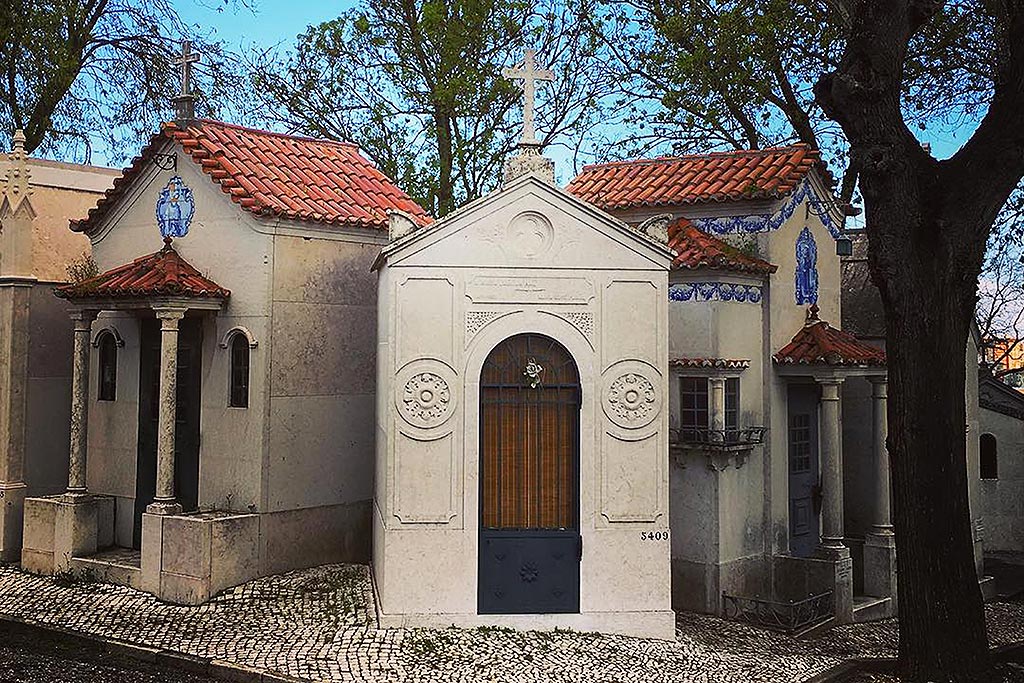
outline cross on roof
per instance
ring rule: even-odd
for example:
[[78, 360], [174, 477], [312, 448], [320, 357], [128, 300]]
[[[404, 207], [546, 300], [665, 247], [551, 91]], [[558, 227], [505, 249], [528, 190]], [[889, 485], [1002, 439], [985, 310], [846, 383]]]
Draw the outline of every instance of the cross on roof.
[[525, 53], [525, 60], [521, 67], [503, 69], [502, 74], [505, 78], [522, 81], [522, 87], [524, 94], [523, 119], [523, 132], [520, 144], [530, 146], [539, 146], [540, 142], [536, 139], [534, 123], [535, 87], [536, 81], [554, 81], [553, 71], [547, 70], [538, 70], [535, 60], [536, 50], [528, 49]]
[[181, 83], [179, 97], [191, 96], [191, 78], [192, 64], [200, 60], [201, 53], [191, 51], [191, 40], [184, 40], [182, 43], [182, 55], [174, 60], [173, 64], [180, 67], [180, 73]]

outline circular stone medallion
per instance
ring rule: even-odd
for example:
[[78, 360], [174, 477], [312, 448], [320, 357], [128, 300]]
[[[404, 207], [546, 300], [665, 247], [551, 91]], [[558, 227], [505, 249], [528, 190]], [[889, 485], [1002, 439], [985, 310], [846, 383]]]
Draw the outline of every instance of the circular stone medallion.
[[517, 215], [509, 224], [506, 233], [507, 245], [520, 256], [531, 258], [538, 256], [544, 253], [550, 248], [553, 241], [554, 231], [550, 221], [540, 213], [529, 211]]
[[643, 427], [651, 423], [660, 412], [661, 404], [661, 397], [654, 383], [640, 372], [629, 371], [617, 374], [608, 386], [605, 393], [604, 408], [607, 415], [614, 423], [622, 427], [633, 429]]
[[412, 375], [404, 385], [399, 403], [399, 410], [403, 418], [412, 425], [423, 428], [428, 428], [440, 425], [447, 419], [452, 407], [450, 390], [447, 381], [440, 376], [431, 372], [423, 371]]

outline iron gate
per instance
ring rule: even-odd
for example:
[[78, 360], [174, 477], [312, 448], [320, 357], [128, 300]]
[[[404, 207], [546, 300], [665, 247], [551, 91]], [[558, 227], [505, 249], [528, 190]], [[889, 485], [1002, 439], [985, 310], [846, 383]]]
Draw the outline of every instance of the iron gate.
[[480, 527], [478, 612], [483, 613], [563, 613], [579, 611], [579, 566], [582, 550], [579, 526], [579, 426], [581, 390], [577, 366], [568, 351], [555, 340], [536, 334], [521, 334], [506, 339], [491, 351], [480, 373]]

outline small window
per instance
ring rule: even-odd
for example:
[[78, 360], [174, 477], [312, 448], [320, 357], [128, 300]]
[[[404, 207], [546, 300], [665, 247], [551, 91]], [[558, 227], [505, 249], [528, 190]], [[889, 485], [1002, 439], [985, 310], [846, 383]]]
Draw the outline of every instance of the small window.
[[112, 333], [104, 332], [101, 336], [99, 342], [99, 373], [98, 401], [116, 401], [117, 359], [117, 341]]
[[244, 334], [238, 333], [233, 336], [230, 347], [231, 351], [230, 362], [230, 407], [248, 408], [250, 346], [247, 338]]
[[[706, 429], [711, 426], [712, 408], [710, 404], [710, 380], [705, 377], [681, 377], [681, 428], [686, 429]], [[724, 425], [727, 430], [734, 430], [738, 428], [739, 404], [739, 378], [727, 378], [725, 382], [725, 406]]]
[[987, 433], [980, 436], [980, 479], [998, 479], [997, 441], [994, 435]]
[[709, 425], [709, 403], [708, 380], [703, 377], [681, 377], [681, 426], [684, 430], [689, 429], [707, 429]]
[[739, 400], [739, 378], [727, 378], [725, 384], [725, 425], [726, 429], [734, 430], [738, 428]]

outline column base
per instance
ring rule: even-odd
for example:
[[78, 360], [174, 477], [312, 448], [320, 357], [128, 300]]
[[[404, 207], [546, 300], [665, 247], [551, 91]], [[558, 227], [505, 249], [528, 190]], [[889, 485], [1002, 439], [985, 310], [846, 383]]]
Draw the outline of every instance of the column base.
[[146, 513], [156, 515], [177, 515], [181, 514], [183, 510], [182, 506], [174, 501], [156, 501], [146, 506]]
[[835, 539], [823, 539], [823, 543], [818, 548], [817, 553], [819, 557], [831, 563], [833, 567], [833, 593], [836, 624], [853, 623], [854, 592], [853, 587], [853, 561], [851, 557], [849, 548], [840, 542], [837, 546]]
[[80, 504], [91, 500], [92, 494], [85, 489], [77, 490], [69, 490], [60, 495], [61, 502], [72, 504]]
[[890, 531], [878, 533], [877, 527], [865, 536], [864, 555], [864, 591], [866, 595], [874, 597], [891, 597], [890, 608], [894, 614], [897, 606], [897, 581], [895, 536]]
[[0, 482], [0, 562], [17, 562], [21, 555], [23, 531], [24, 501], [26, 497], [27, 485], [23, 482]]

